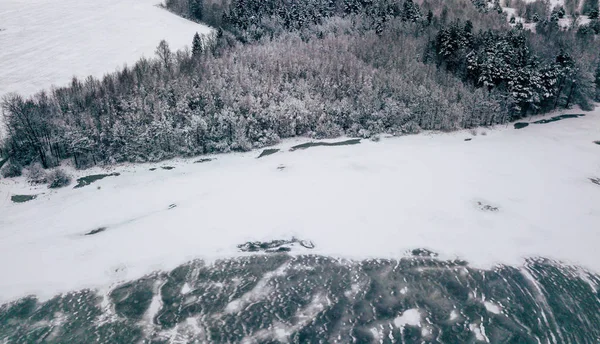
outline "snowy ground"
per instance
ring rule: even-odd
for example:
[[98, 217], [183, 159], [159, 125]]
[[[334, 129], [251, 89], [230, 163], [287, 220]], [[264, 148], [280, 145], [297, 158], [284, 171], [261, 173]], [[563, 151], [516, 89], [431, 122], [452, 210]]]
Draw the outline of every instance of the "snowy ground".
[[[516, 8], [506, 7], [502, 7], [503, 12], [507, 14], [507, 20], [510, 21], [511, 17], [515, 17], [515, 24], [519, 22], [523, 23], [524, 28], [531, 31], [535, 31], [536, 23], [525, 23], [524, 18], [518, 16]], [[566, 29], [572, 26], [574, 20], [572, 15], [568, 14], [563, 18], [559, 19], [558, 23], [561, 28]], [[581, 15], [577, 17], [577, 25], [580, 26], [588, 24], [591, 21], [587, 15]], [[550, 8], [552, 9], [556, 7], [564, 6], [564, 0], [551, 0], [550, 3]], [[583, 0], [579, 4], [579, 10], [580, 12], [583, 5]], [[536, 0], [526, 0], [526, 2], [532, 2]]]
[[162, 39], [166, 39], [172, 49], [179, 49], [190, 45], [195, 32], [208, 33], [210, 29], [206, 26], [190, 22], [156, 6], [161, 0], [63, 0], [59, 1], [39, 0], [1, 0], [0, 5], [0, 77], [0, 96], [12, 92], [29, 95], [53, 85], [62, 86], [70, 82], [73, 76], [84, 78], [90, 75], [100, 77], [126, 64], [132, 64], [143, 56], [153, 56], [155, 48]]
[[[117, 167], [120, 176], [105, 178], [83, 188], [73, 189], [73, 185], [57, 191], [28, 186], [23, 178], [12, 180], [0, 179], [0, 303], [31, 293], [44, 297], [60, 292], [85, 287], [99, 287], [138, 277], [157, 269], [169, 269], [193, 258], [211, 259], [238, 255], [236, 245], [252, 240], [289, 239], [293, 236], [314, 242], [316, 248], [311, 253], [354, 258], [377, 257], [402, 257], [408, 249], [427, 248], [448, 257], [458, 256], [477, 266], [488, 267], [497, 263], [520, 264], [524, 257], [538, 256], [557, 259], [600, 272], [600, 255], [597, 249], [600, 224], [600, 187], [589, 180], [600, 177], [600, 146], [592, 142], [600, 139], [600, 107], [585, 116], [546, 124], [532, 124], [519, 131], [507, 126], [478, 130], [477, 137], [466, 131], [443, 134], [431, 133], [395, 138], [384, 138], [379, 142], [364, 140], [356, 146], [316, 147], [291, 152], [287, 149], [300, 141], [288, 141], [280, 144], [281, 152], [258, 159], [259, 152], [218, 155], [214, 161], [194, 164], [195, 159]], [[24, 203], [11, 203], [11, 194], [41, 194], [37, 199]], [[104, 226], [106, 231], [87, 237], [83, 234]], [[97, 169], [78, 172], [80, 176], [103, 172]], [[171, 171], [159, 166], [174, 166]]]

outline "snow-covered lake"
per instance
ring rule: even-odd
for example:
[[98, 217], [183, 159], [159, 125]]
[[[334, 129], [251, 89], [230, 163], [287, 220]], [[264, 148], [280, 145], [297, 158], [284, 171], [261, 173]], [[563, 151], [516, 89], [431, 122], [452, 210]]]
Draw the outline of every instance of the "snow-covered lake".
[[1, 0], [0, 5], [0, 87], [0, 96], [13, 91], [27, 96], [53, 85], [63, 86], [69, 83], [74, 75], [82, 79], [90, 75], [100, 77], [126, 64], [134, 64], [141, 56], [152, 57], [160, 40], [165, 39], [173, 50], [181, 49], [185, 46], [190, 46], [195, 32], [204, 33], [210, 32], [210, 28], [184, 19], [156, 6], [161, 0], [62, 0], [58, 1], [44, 0]]
[[[193, 163], [196, 159], [117, 167], [110, 171], [121, 173], [73, 190], [73, 185], [56, 191], [27, 185], [24, 178], [0, 181], [0, 303], [32, 293], [44, 297], [60, 292], [86, 287], [104, 287], [116, 282], [137, 278], [158, 269], [169, 269], [196, 257], [208, 260], [239, 255], [236, 245], [249, 241], [298, 238], [312, 241], [316, 246], [310, 253], [357, 259], [373, 257], [400, 258], [410, 249], [425, 248], [440, 253], [441, 257], [466, 259], [472, 266], [489, 268], [500, 263], [518, 266], [524, 258], [540, 256], [578, 265], [596, 272], [600, 272], [600, 254], [597, 249], [600, 232], [600, 187], [589, 179], [600, 177], [600, 146], [593, 141], [600, 140], [600, 107], [584, 116], [545, 124], [536, 124], [517, 130], [511, 125], [477, 130], [477, 137], [466, 131], [447, 133], [430, 133], [362, 142], [353, 146], [317, 147], [290, 152], [288, 148], [305, 140], [287, 141], [278, 146], [280, 152], [258, 159], [259, 151], [219, 155], [211, 162]], [[25, 203], [12, 203], [11, 195], [39, 194], [38, 198]], [[107, 172], [97, 169], [76, 172], [79, 176]], [[102, 226], [107, 229], [94, 235], [83, 235]], [[169, 171], [160, 166], [175, 167]]]

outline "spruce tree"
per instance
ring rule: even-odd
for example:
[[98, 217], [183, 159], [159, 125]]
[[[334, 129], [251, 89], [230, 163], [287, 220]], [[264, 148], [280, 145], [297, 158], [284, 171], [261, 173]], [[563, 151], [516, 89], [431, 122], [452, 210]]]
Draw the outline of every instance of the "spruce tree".
[[196, 57], [201, 55], [203, 51], [203, 48], [202, 39], [198, 33], [199, 32], [196, 32], [193, 38], [192, 51], [193, 56]]
[[203, 4], [202, 0], [191, 0], [189, 4], [190, 8], [190, 14], [192, 18], [197, 20], [199, 21], [203, 19]]
[[432, 11], [430, 9], [427, 14], [427, 22], [430, 26], [433, 20], [434, 15]]

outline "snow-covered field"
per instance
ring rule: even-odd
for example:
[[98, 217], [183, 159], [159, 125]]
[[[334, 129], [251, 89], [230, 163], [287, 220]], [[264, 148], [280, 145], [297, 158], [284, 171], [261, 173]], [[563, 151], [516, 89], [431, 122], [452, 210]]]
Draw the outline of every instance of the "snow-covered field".
[[[139, 277], [156, 269], [168, 269], [193, 258], [213, 259], [238, 255], [236, 245], [249, 241], [298, 238], [313, 241], [316, 247], [311, 253], [353, 258], [376, 257], [402, 257], [408, 249], [427, 248], [447, 257], [458, 256], [477, 266], [488, 267], [498, 263], [521, 264], [523, 257], [542, 256], [600, 271], [600, 254], [597, 247], [600, 236], [600, 187], [589, 179], [600, 177], [600, 146], [592, 141], [600, 140], [600, 107], [584, 116], [545, 124], [532, 124], [520, 130], [507, 126], [477, 130], [477, 137], [466, 131], [443, 134], [432, 133], [362, 142], [354, 146], [318, 147], [290, 152], [288, 148], [302, 141], [286, 141], [279, 146], [281, 152], [258, 159], [259, 151], [219, 155], [211, 162], [193, 163], [196, 159], [115, 167], [120, 176], [105, 178], [83, 188], [73, 189], [73, 185], [56, 191], [28, 186], [23, 177], [12, 180], [0, 179], [0, 303], [31, 293], [46, 296], [83, 287], [104, 287], [116, 282]], [[37, 199], [24, 203], [11, 203], [11, 194], [41, 194]], [[84, 233], [105, 226], [105, 231], [87, 237]], [[76, 172], [81, 176], [103, 172], [99, 169]], [[160, 166], [174, 166], [170, 171]]]
[[208, 33], [210, 28], [184, 19], [156, 6], [162, 0], [62, 0], [58, 1], [44, 0], [1, 0], [0, 5], [0, 87], [0, 96], [12, 92], [29, 95], [53, 85], [62, 86], [68, 84], [74, 75], [83, 79], [89, 75], [100, 77], [126, 64], [134, 64], [141, 56], [153, 57], [155, 48], [162, 39], [166, 40], [174, 50], [190, 45], [195, 32]]

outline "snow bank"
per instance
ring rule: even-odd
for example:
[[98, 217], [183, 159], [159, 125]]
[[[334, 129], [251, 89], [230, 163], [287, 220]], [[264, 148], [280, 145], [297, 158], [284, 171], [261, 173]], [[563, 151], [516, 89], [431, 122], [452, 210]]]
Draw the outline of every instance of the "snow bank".
[[154, 56], [154, 51], [160, 40], [165, 39], [174, 50], [190, 45], [195, 32], [208, 33], [210, 28], [184, 19], [156, 6], [162, 0], [63, 0], [59, 1], [39, 0], [1, 0], [0, 5], [0, 81], [0, 96], [10, 92], [17, 92], [24, 95], [29, 95], [53, 85], [62, 86], [70, 82], [73, 76], [84, 78], [90, 75], [100, 77], [126, 64], [133, 64], [142, 56]]
[[[257, 160], [258, 152], [218, 155], [214, 161], [194, 164], [191, 160], [175, 160], [163, 163], [116, 167], [121, 176], [105, 178], [85, 187], [54, 190], [28, 186], [22, 177], [12, 180], [0, 179], [0, 302], [30, 293], [46, 296], [83, 287], [107, 286], [115, 282], [138, 277], [157, 269], [170, 268], [193, 258], [213, 259], [238, 255], [236, 245], [252, 240], [289, 239], [293, 236], [312, 241], [317, 247], [309, 252], [351, 258], [382, 257], [402, 257], [408, 249], [427, 248], [446, 257], [458, 256], [477, 266], [489, 267], [497, 263], [520, 264], [523, 257], [537, 255], [561, 260], [600, 271], [600, 254], [597, 249], [600, 220], [600, 187], [588, 179], [600, 176], [600, 146], [592, 142], [600, 139], [600, 112], [599, 108], [586, 116], [544, 124], [532, 124], [520, 131], [508, 126], [479, 130], [475, 137], [466, 131], [443, 134], [427, 133], [372, 142], [367, 140], [354, 146], [316, 147], [291, 152], [287, 149], [302, 140], [287, 141], [279, 145], [283, 151]], [[42, 194], [37, 199], [19, 204], [9, 201], [12, 194]], [[83, 235], [100, 227], [108, 229], [95, 235]], [[77, 172], [85, 176], [102, 171], [95, 169]], [[171, 170], [149, 168], [165, 165], [176, 167]]]

